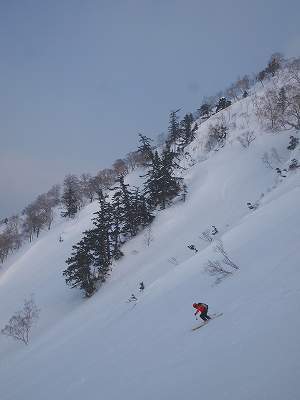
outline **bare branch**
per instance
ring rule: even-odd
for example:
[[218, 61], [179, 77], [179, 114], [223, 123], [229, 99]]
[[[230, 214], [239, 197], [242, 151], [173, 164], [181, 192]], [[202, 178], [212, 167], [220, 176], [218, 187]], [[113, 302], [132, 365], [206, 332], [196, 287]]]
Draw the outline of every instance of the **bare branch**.
[[244, 148], [248, 148], [250, 145], [256, 138], [254, 134], [254, 131], [250, 131], [248, 130], [243, 133], [237, 139]]
[[222, 267], [221, 262], [220, 262], [216, 260], [212, 261], [213, 260], [208, 260], [206, 264], [206, 266], [205, 270], [212, 276], [217, 276], [217, 278], [215, 282], [216, 284], [220, 283], [223, 279], [233, 274], [232, 273], [232, 272], [227, 270]]
[[213, 239], [210, 234], [210, 232], [207, 228], [207, 230], [203, 231], [199, 237], [202, 240], [206, 242], [211, 243], [213, 242]]
[[224, 248], [223, 242], [220, 240], [218, 240], [217, 243], [214, 248], [215, 252], [219, 253], [220, 254], [224, 257], [222, 261], [227, 265], [228, 265], [236, 270], [240, 268], [230, 259], [230, 258], [228, 254]]

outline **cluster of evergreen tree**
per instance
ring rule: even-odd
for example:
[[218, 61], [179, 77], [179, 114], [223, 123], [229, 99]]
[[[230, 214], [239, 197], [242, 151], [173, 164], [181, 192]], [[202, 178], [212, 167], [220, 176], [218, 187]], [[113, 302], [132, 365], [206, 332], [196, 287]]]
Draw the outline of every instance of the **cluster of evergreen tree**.
[[150, 139], [140, 134], [140, 145], [137, 151], [143, 156], [144, 166], [147, 170], [143, 189], [129, 187], [125, 182], [124, 176], [120, 175], [116, 180], [116, 185], [109, 189], [112, 193], [110, 202], [101, 189], [98, 193], [99, 209], [94, 215], [93, 222], [93, 228], [83, 233], [83, 237], [72, 249], [72, 254], [66, 261], [67, 267], [63, 273], [68, 286], [81, 288], [87, 297], [91, 296], [95, 291], [108, 277], [113, 260], [119, 260], [123, 255], [121, 248], [124, 243], [134, 237], [154, 220], [153, 211], [158, 208], [163, 209], [183, 190], [182, 178], [176, 176], [175, 171], [180, 168], [177, 162], [178, 154], [167, 144], [160, 152], [152, 147]]
[[216, 106], [216, 113], [227, 108], [228, 107], [232, 104], [230, 100], [226, 99], [225, 97], [221, 97], [219, 100], [218, 104]]
[[147, 163], [147, 171], [144, 176], [146, 179], [144, 185], [144, 192], [147, 202], [152, 210], [158, 207], [161, 209], [165, 209], [170, 203], [183, 189], [183, 178], [176, 176], [176, 170], [181, 168], [178, 164], [178, 152], [171, 149], [171, 143], [175, 142], [172, 140], [167, 141], [166, 144], [160, 153], [159, 153], [157, 149], [152, 149], [150, 142], [150, 139], [145, 136], [140, 135], [141, 146], [138, 149], [146, 155]]
[[179, 114], [180, 109], [170, 112], [169, 121], [168, 133], [168, 137], [166, 141], [166, 147], [173, 147], [175, 152], [178, 151], [183, 151], [184, 148], [194, 140], [196, 131], [197, 131], [198, 127], [197, 123], [194, 120], [193, 113], [187, 113], [184, 117], [182, 121], [179, 121], [178, 112]]
[[94, 293], [98, 286], [105, 282], [110, 270], [113, 260], [117, 260], [123, 256], [121, 249], [122, 244], [134, 236], [144, 227], [150, 223], [154, 218], [146, 205], [146, 201], [143, 195], [139, 193], [139, 189], [131, 190], [128, 185], [124, 183], [124, 177], [120, 176], [118, 179], [118, 186], [112, 189], [114, 193], [110, 202], [108, 201], [108, 197], [100, 190], [98, 194], [99, 210], [94, 214], [93, 223], [93, 228], [84, 232], [83, 237], [77, 244], [73, 246], [71, 255], [66, 261], [68, 267], [63, 273], [67, 284], [73, 288], [78, 287], [84, 291], [86, 296], [89, 297]]
[[121, 249], [122, 244], [134, 236], [144, 227], [150, 223], [154, 218], [146, 204], [145, 198], [139, 193], [138, 189], [133, 191], [124, 182], [124, 176], [118, 178], [118, 186], [113, 189], [114, 193], [111, 202], [108, 201], [108, 197], [100, 190], [98, 194], [99, 210], [94, 214], [93, 223], [93, 228], [83, 233], [83, 237], [77, 244], [73, 246], [71, 255], [66, 261], [68, 267], [63, 273], [67, 284], [73, 288], [77, 287], [83, 290], [86, 296], [89, 297], [93, 294], [98, 286], [105, 282], [110, 270], [113, 260], [117, 260], [123, 256]]

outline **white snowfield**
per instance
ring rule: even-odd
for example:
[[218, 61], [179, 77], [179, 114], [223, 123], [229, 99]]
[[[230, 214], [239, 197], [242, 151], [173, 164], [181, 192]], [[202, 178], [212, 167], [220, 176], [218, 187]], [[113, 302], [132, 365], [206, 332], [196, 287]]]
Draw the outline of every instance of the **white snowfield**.
[[[256, 121], [250, 97], [233, 105], [222, 113], [231, 127], [225, 148], [206, 154], [202, 148], [209, 123], [220, 117], [220, 113], [200, 126], [196, 140], [187, 149], [195, 161], [184, 173], [189, 192], [186, 203], [180, 202], [158, 214], [152, 226], [152, 242], [147, 246], [144, 232], [124, 246], [125, 257], [115, 264], [110, 279], [91, 299], [83, 299], [80, 291], [66, 287], [62, 273], [72, 246], [80, 239], [81, 233], [91, 225], [92, 212], [98, 210], [96, 202], [85, 207], [74, 221], [66, 221], [58, 218], [53, 229], [12, 257], [4, 267], [0, 277], [0, 327], [4, 326], [15, 311], [22, 308], [23, 300], [33, 294], [41, 311], [39, 320], [33, 328], [28, 346], [0, 334], [0, 400], [121, 400], [171, 400], [194, 399], [217, 400], [298, 400], [300, 396], [300, 170], [288, 172], [286, 178], [279, 177], [274, 168], [286, 168], [292, 158], [300, 158], [298, 149], [286, 150], [292, 131], [272, 133], [264, 131]], [[200, 234], [214, 224], [219, 231], [215, 239], [221, 239], [230, 258], [239, 266], [239, 271], [223, 265], [234, 274], [215, 285], [216, 278], [204, 271], [207, 260], [223, 260], [214, 250], [216, 242], [211, 244], [199, 239]], [[192, 303], [201, 301], [209, 304], [209, 313], [224, 312], [223, 316], [192, 332], [196, 323]], [[253, 130], [256, 140], [245, 150], [236, 138], [246, 130]], [[273, 169], [267, 167], [261, 159], [267, 151]], [[130, 183], [135, 183], [141, 171], [136, 171], [127, 177]], [[259, 202], [258, 209], [250, 211], [245, 204]], [[133, 292], [138, 298], [138, 303], [126, 302]], [[137, 292], [140, 280], [145, 284], [144, 293]], [[191, 243], [198, 249], [197, 254], [186, 247]], [[64, 242], [58, 241], [61, 234]]]

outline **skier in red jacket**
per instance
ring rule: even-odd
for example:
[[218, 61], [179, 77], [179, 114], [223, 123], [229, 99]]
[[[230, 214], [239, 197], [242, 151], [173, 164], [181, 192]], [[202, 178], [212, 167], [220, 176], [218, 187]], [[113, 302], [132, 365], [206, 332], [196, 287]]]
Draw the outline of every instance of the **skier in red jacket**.
[[207, 321], [212, 318], [211, 317], [207, 315], [208, 307], [208, 305], [203, 303], [194, 303], [193, 306], [196, 310], [196, 312], [194, 313], [195, 317], [198, 313], [200, 313], [200, 317], [203, 321]]

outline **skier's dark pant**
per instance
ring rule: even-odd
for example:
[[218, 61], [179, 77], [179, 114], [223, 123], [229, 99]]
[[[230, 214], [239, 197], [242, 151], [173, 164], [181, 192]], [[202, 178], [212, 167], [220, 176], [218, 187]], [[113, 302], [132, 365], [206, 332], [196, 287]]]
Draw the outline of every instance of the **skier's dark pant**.
[[206, 310], [201, 313], [200, 318], [204, 321], [208, 321], [206, 320], [212, 319], [207, 315], [208, 307]]

